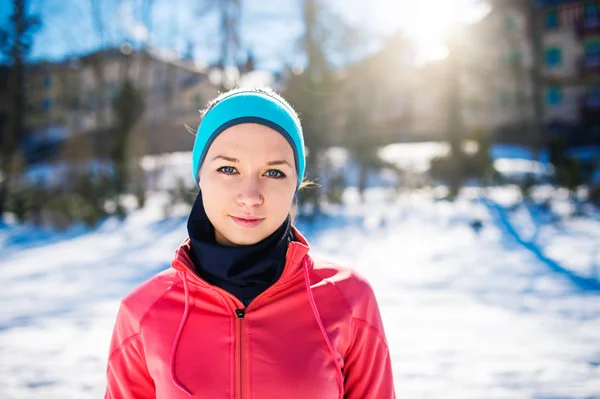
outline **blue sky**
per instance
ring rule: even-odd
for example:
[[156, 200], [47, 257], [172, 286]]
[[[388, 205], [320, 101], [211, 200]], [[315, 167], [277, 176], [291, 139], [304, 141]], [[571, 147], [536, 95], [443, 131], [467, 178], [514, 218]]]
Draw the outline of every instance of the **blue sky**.
[[[104, 44], [110, 46], [120, 45], [126, 40], [136, 36], [140, 39], [144, 30], [140, 8], [149, 0], [30, 0], [30, 13], [42, 15], [43, 26], [36, 36], [31, 55], [32, 59], [59, 59], [69, 55], [85, 53], [98, 48], [102, 42], [95, 28], [93, 3], [102, 5], [99, 12], [105, 25]], [[413, 38], [425, 59], [435, 58], [443, 45], [444, 30], [458, 9], [476, 11], [476, 4], [482, 5], [483, 0], [322, 0], [334, 15], [375, 38], [369, 45], [369, 52], [376, 47], [377, 38], [400, 31]], [[298, 49], [298, 39], [302, 32], [300, 0], [241, 0], [243, 7], [241, 21], [241, 34], [244, 48], [253, 50], [259, 68], [275, 70], [287, 63], [302, 64], [303, 60]], [[199, 5], [208, 0], [154, 0], [149, 39], [156, 47], [174, 49], [181, 55], [186, 49], [189, 41], [195, 45], [195, 58], [207, 62], [213, 62], [218, 56], [218, 20], [214, 12], [200, 18], [195, 11]], [[0, 23], [5, 24], [11, 10], [12, 0], [0, 0]], [[339, 64], [345, 61], [335, 60]]]
[[[296, 62], [297, 53], [297, 39], [302, 31], [298, 0], [245, 0], [242, 15], [242, 36], [245, 46], [254, 51], [260, 67], [272, 69], [280, 67], [284, 62]], [[95, 30], [92, 16], [94, 0], [30, 0], [30, 12], [42, 16], [43, 26], [36, 36], [31, 55], [32, 59], [58, 59], [68, 55], [85, 53], [100, 46], [101, 41]], [[154, 5], [150, 40], [158, 47], [174, 48], [181, 53], [185, 51], [188, 40], [196, 44], [195, 57], [212, 62], [217, 55], [217, 20], [212, 16], [198, 18], [194, 12], [198, 0], [154, 0]], [[408, 0], [375, 0], [368, 2], [361, 0], [328, 0], [329, 5], [334, 12], [354, 25], [378, 34], [390, 32], [401, 27], [403, 20], [401, 13], [394, 15]], [[140, 27], [140, 16], [134, 14], [143, 0], [96, 0], [102, 6], [101, 11], [106, 29], [104, 39], [107, 44], [121, 43]], [[12, 0], [0, 0], [0, 23], [5, 24], [10, 13]], [[389, 7], [391, 2], [395, 11], [390, 12]], [[364, 7], [364, 3], [369, 3], [370, 7]], [[175, 20], [175, 24], [168, 23]]]

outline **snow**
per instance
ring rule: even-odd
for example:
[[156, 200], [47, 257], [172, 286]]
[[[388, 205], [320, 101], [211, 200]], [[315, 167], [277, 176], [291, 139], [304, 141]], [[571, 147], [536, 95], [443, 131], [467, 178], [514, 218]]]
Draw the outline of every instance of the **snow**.
[[[381, 190], [369, 190], [365, 204], [360, 204], [353, 189], [344, 194], [345, 205], [328, 207], [328, 215], [311, 224], [299, 221], [298, 226], [310, 239], [314, 253], [351, 265], [370, 280], [379, 301], [391, 353], [398, 398], [442, 397], [447, 398], [600, 398], [600, 293], [577, 284], [571, 275], [591, 276], [586, 266], [598, 259], [599, 220], [590, 217], [566, 220], [559, 225], [543, 224], [535, 242], [545, 258], [521, 243], [502, 221], [507, 219], [524, 241], [532, 241], [531, 227], [539, 215], [528, 217], [524, 209], [512, 214], [509, 209], [519, 197], [512, 187], [490, 189], [490, 203], [478, 200], [478, 190], [466, 190], [456, 203], [436, 200], [435, 191], [422, 191], [395, 197]], [[110, 338], [119, 300], [136, 285], [168, 266], [176, 248], [186, 235], [186, 208], [169, 217], [164, 217], [164, 195], [151, 194], [144, 209], [135, 211], [124, 223], [109, 219], [94, 231], [78, 227], [60, 234], [24, 226], [10, 225], [0, 229], [0, 393], [2, 399], [51, 397], [72, 398], [97, 398], [103, 395], [105, 366]], [[479, 234], [468, 225], [476, 218], [484, 224]], [[571, 274], [557, 271], [548, 263], [550, 259]], [[510, 214], [504, 220], [500, 211]]]
[[395, 164], [401, 169], [411, 171], [417, 173], [429, 170], [431, 160], [436, 157], [440, 157], [448, 154], [450, 150], [449, 144], [443, 142], [425, 142], [421, 143], [400, 143], [388, 145], [381, 150], [379, 154], [382, 159]]
[[146, 185], [154, 190], [168, 190], [177, 187], [178, 182], [184, 182], [192, 187], [194, 183], [193, 178], [192, 152], [173, 152], [175, 153], [156, 155], [149, 155], [145, 156], [140, 159], [140, 165], [147, 177], [149, 185]]
[[505, 176], [519, 178], [529, 174], [537, 176], [538, 178], [543, 176], [549, 174], [552, 169], [551, 166], [543, 164], [539, 162], [525, 159], [517, 159], [499, 158], [494, 161], [494, 168], [500, 173]]
[[[147, 177], [147, 187], [152, 190], [168, 190], [176, 188], [181, 181], [193, 189], [193, 180], [189, 178], [192, 170], [191, 153], [185, 151], [166, 154], [143, 156], [139, 162]], [[542, 178], [554, 173], [553, 166], [549, 164], [547, 151], [542, 151], [538, 160], [534, 160], [534, 154], [529, 148], [514, 145], [494, 144], [490, 151], [496, 171], [508, 178], [518, 180], [532, 174]], [[378, 152], [381, 159], [395, 165], [402, 170], [417, 175], [422, 175], [429, 171], [431, 159], [449, 154], [450, 148], [447, 142], [419, 142], [415, 143], [398, 143], [387, 145]], [[347, 186], [358, 186], [359, 174], [358, 165], [352, 159], [347, 149], [340, 147], [330, 147], [325, 153], [326, 162], [333, 173], [343, 171]], [[27, 171], [25, 176], [32, 183], [44, 182], [50, 186], [55, 186], [64, 181], [70, 167], [63, 163], [33, 165]], [[384, 169], [383, 173], [369, 173], [369, 186], [395, 186], [398, 179], [396, 172]], [[571, 149], [569, 154], [588, 161], [598, 154], [598, 147], [589, 146]], [[106, 163], [95, 161], [82, 166], [92, 173], [108, 174], [112, 173], [111, 167]], [[476, 148], [478, 143], [468, 140], [465, 144], [465, 150], [471, 154]], [[326, 188], [328, 184], [328, 175], [322, 174], [317, 181]], [[592, 181], [600, 181], [600, 169], [592, 179]]]
[[333, 170], [339, 170], [343, 168], [347, 165], [350, 160], [350, 155], [347, 149], [340, 147], [331, 147], [325, 152], [325, 156], [330, 165]]
[[[493, 144], [490, 150], [490, 154], [494, 162], [495, 169], [506, 177], [521, 178], [527, 174], [533, 174], [539, 176], [549, 175], [553, 172], [552, 167], [548, 162], [548, 156], [547, 151], [542, 151], [537, 161], [531, 149], [522, 146], [501, 144]], [[386, 146], [380, 152], [381, 158], [396, 165], [401, 169], [417, 173], [422, 173], [429, 170], [431, 160], [448, 154], [450, 150], [448, 143], [444, 142], [423, 142], [421, 143], [397, 143]], [[596, 148], [575, 149], [572, 155], [582, 158], [588, 158], [593, 154], [597, 154]], [[464, 148], [467, 153], [474, 153], [477, 147], [477, 143], [473, 141], [466, 141]]]
[[516, 187], [506, 187], [492, 192], [491, 197], [496, 200], [501, 217], [510, 223], [519, 239], [527, 243], [541, 254], [557, 264], [559, 268], [578, 277], [600, 282], [600, 218], [596, 217], [594, 212], [587, 216], [573, 216], [574, 206], [569, 200], [568, 192], [563, 189], [556, 189], [550, 186], [539, 186], [533, 194], [537, 204], [547, 200], [547, 206], [543, 208], [532, 203], [520, 203]]

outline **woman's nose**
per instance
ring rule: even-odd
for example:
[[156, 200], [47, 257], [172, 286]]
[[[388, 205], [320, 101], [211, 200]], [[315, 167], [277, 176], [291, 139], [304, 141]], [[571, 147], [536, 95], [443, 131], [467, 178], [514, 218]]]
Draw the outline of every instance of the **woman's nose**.
[[248, 207], [253, 207], [262, 204], [264, 200], [262, 194], [259, 180], [256, 178], [248, 178], [241, 184], [240, 191], [237, 198], [238, 204]]

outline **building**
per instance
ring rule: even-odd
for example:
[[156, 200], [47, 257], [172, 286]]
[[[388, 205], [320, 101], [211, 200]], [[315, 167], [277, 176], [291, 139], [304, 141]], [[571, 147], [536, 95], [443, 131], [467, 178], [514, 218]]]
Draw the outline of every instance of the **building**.
[[570, 145], [584, 145], [600, 143], [600, 1], [536, 0], [537, 27], [540, 31], [542, 54], [542, 72], [544, 113], [543, 120], [547, 131], [553, 136], [563, 137]]
[[407, 141], [446, 140], [450, 133], [450, 112], [453, 106], [459, 110], [458, 133], [460, 137], [466, 139], [476, 132], [484, 131], [497, 137], [507, 135], [498, 132], [514, 131], [513, 141], [523, 140], [525, 133], [530, 128], [532, 117], [531, 97], [532, 93], [530, 74], [530, 51], [527, 33], [527, 22], [525, 16], [516, 9], [502, 5], [489, 7], [480, 19], [456, 28], [452, 41], [448, 43], [448, 57], [418, 65], [412, 74], [410, 96], [408, 107], [410, 125], [405, 135]]
[[517, 130], [521, 137], [531, 129], [533, 114], [532, 110], [533, 90], [531, 82], [531, 50], [528, 38], [528, 22], [525, 14], [518, 8], [507, 4], [505, 0], [491, 1], [491, 6], [487, 13], [478, 21], [465, 26], [460, 43], [460, 68], [461, 74], [460, 85], [463, 102], [463, 119], [467, 130], [482, 129], [496, 133], [506, 130]]
[[[392, 142], [408, 140], [413, 132], [410, 120], [410, 111], [409, 107], [415, 82], [415, 70], [414, 66], [415, 50], [410, 40], [401, 34], [391, 36], [384, 41], [380, 50], [349, 66], [342, 70], [339, 77], [344, 80], [344, 87], [339, 96], [342, 100], [337, 112], [332, 114], [346, 115], [355, 112], [355, 107], [359, 106], [371, 118], [371, 122], [374, 126], [374, 131], [364, 134], [377, 135], [380, 142]], [[335, 145], [344, 145], [344, 135], [331, 138]], [[341, 119], [337, 124], [344, 129], [346, 121]]]
[[[143, 139], [146, 143], [145, 151], [156, 153], [166, 151], [160, 143], [173, 143], [167, 138], [156, 136], [163, 133], [155, 127], [171, 119], [175, 120], [184, 119], [191, 125], [199, 119], [197, 110], [203, 107], [205, 102], [216, 93], [216, 87], [210, 83], [206, 69], [189, 60], [180, 60], [172, 53], [155, 49], [135, 50], [125, 46], [121, 48], [98, 51], [75, 58], [59, 62], [45, 62], [29, 65], [26, 71], [25, 85], [27, 106], [25, 122], [26, 134], [23, 146], [27, 161], [33, 163], [65, 155], [61, 148], [68, 152], [67, 158], [100, 158], [106, 156], [107, 152], [105, 136], [115, 122], [114, 102], [125, 79], [129, 79], [140, 92], [144, 102], [144, 112], [136, 126], [143, 131]], [[195, 112], [195, 120], [184, 117]]]
[[78, 107], [79, 83], [79, 70], [70, 62], [65, 61], [56, 63], [44, 62], [28, 65], [25, 71], [24, 87], [25, 93], [25, 107], [24, 132], [22, 146], [26, 162], [34, 163], [52, 156], [60, 145], [68, 136], [68, 119], [70, 112]]
[[[458, 87], [463, 135], [480, 128], [494, 133], [496, 140], [532, 145], [537, 142], [534, 111], [535, 97], [533, 78], [539, 75], [541, 105], [542, 143], [547, 143], [551, 137], [561, 137], [568, 144], [574, 146], [600, 143], [600, 1], [548, 0], [490, 0], [491, 9], [479, 22], [462, 27], [455, 50], [459, 55], [457, 73], [460, 77]], [[409, 131], [411, 137], [435, 137], [444, 138], [449, 104], [447, 85], [450, 78], [448, 60], [444, 59], [421, 66], [414, 74], [414, 81], [409, 107], [411, 125]], [[539, 60], [533, 60], [535, 48], [540, 48]]]

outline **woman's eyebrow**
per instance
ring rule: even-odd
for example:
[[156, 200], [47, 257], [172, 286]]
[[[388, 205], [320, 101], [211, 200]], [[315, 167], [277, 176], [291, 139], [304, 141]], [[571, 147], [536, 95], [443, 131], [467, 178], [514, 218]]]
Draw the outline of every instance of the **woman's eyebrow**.
[[224, 156], [226, 155], [218, 155], [213, 158], [213, 161], [218, 159], [222, 159], [229, 162], [235, 163], [239, 162], [239, 160], [235, 158]]
[[271, 161], [266, 164], [269, 166], [274, 166], [286, 164], [291, 167], [291, 165], [285, 160], [277, 160], [275, 161]]

